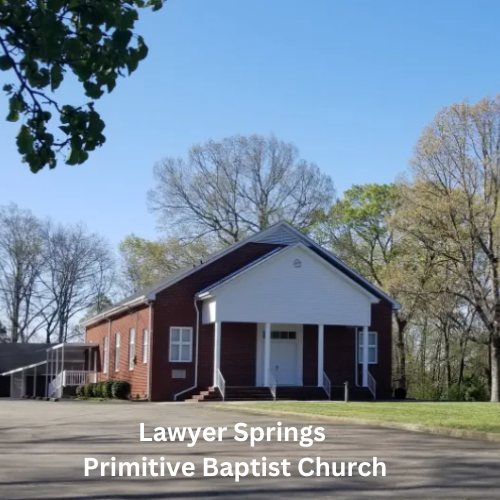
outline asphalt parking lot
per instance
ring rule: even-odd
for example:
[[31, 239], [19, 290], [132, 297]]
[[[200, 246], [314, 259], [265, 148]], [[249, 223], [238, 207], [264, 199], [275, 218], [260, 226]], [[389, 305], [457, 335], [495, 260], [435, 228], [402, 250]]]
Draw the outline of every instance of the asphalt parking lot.
[[[230, 411], [216, 409], [204, 404], [181, 404], [69, 402], [52, 403], [37, 401], [0, 400], [0, 499], [122, 499], [126, 500], [211, 498], [266, 499], [282, 498], [297, 499], [311, 498], [320, 499], [443, 499], [500, 498], [500, 444], [444, 437], [357, 425], [333, 424], [293, 417], [283, 419], [239, 413], [234, 405]], [[193, 477], [101, 477], [93, 470], [88, 477], [84, 477], [84, 458], [92, 457], [99, 461], [109, 460], [112, 456], [121, 461], [141, 461], [143, 456], [175, 462], [193, 462], [197, 468]], [[240, 422], [259, 427], [276, 426], [277, 420], [298, 428], [308, 425], [325, 427], [326, 439], [306, 449], [294, 442], [264, 441], [251, 448], [248, 442], [235, 442], [234, 425]], [[204, 477], [202, 473], [204, 457], [214, 457], [220, 462], [260, 460], [265, 456], [268, 462], [286, 459], [291, 462], [290, 477], [244, 477], [237, 484], [232, 477]], [[303, 477], [298, 473], [297, 464], [302, 457], [318, 457], [325, 461], [372, 461], [373, 455], [386, 464], [387, 477], [362, 477], [356, 473], [353, 477]], [[201, 439], [191, 448], [184, 442], [140, 442], [139, 425], [142, 421], [149, 430], [159, 426], [228, 427], [221, 441], [207, 442]]]

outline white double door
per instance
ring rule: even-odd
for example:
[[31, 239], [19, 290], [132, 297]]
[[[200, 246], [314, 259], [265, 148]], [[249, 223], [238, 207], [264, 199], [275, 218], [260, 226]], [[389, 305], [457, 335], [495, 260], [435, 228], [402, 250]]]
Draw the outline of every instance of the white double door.
[[[281, 325], [273, 324], [271, 327], [271, 343], [270, 370], [276, 381], [277, 385], [302, 385], [302, 325]], [[258, 348], [260, 367], [257, 385], [263, 385], [264, 374], [264, 366], [263, 362], [264, 356], [264, 325], [259, 325], [259, 344]]]

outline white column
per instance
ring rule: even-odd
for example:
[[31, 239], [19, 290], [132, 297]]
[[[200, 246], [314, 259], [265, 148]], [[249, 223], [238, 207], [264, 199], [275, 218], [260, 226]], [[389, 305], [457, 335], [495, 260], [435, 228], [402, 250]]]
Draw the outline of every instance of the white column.
[[271, 323], [266, 323], [265, 326], [264, 352], [264, 386], [269, 387], [270, 385], [270, 371], [271, 349]]
[[324, 360], [324, 325], [318, 325], [318, 386], [321, 387], [323, 386]]
[[214, 386], [218, 385], [217, 384], [217, 375], [220, 368], [220, 361], [221, 339], [221, 322], [217, 321], [214, 324]]
[[368, 326], [364, 326], [363, 329], [363, 337], [362, 335], [363, 341], [362, 343], [363, 347], [362, 371], [362, 385], [367, 388], [368, 384], [368, 330]]
[[49, 376], [48, 372], [49, 368], [49, 352], [51, 351], [46, 351], [46, 356], [45, 375], [45, 381], [46, 388], [45, 392], [47, 397], [48, 397], [48, 392]]
[[26, 376], [24, 368], [22, 371], [22, 386], [21, 397], [27, 395], [26, 392]]
[[[65, 378], [64, 367], [64, 343], [62, 347], [61, 364], [61, 369], [62, 377], [61, 384], [64, 386], [65, 381], [64, 376]], [[108, 351], [109, 353], [109, 348]]]
[[57, 378], [58, 373], [59, 363], [59, 350], [56, 350], [55, 353], [56, 358], [55, 369], [55, 375]]

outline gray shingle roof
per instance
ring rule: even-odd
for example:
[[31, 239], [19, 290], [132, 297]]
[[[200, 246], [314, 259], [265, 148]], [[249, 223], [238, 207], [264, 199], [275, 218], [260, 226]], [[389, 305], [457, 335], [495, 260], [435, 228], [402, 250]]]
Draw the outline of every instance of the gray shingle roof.
[[46, 360], [46, 350], [49, 344], [41, 343], [0, 343], [0, 374], [20, 367], [29, 365]]

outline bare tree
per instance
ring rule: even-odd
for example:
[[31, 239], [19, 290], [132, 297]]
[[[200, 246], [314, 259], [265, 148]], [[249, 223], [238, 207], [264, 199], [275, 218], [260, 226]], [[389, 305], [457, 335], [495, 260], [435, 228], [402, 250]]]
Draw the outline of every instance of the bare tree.
[[187, 159], [175, 158], [166, 158], [155, 166], [156, 188], [149, 193], [150, 208], [158, 214], [160, 224], [172, 235], [182, 235], [184, 240], [213, 234], [223, 245], [237, 242], [250, 233], [257, 232], [281, 220], [287, 220], [301, 230], [309, 230], [317, 212], [327, 209], [333, 200], [334, 188], [330, 177], [322, 173], [316, 165], [300, 159], [298, 150], [293, 144], [281, 141], [273, 137], [253, 136], [235, 136], [194, 146], [189, 150]]
[[9, 341], [7, 329], [0, 320], [0, 343]]
[[42, 325], [43, 320], [42, 315], [43, 307], [40, 303], [40, 278], [44, 266], [43, 241], [40, 221], [28, 210], [23, 210], [14, 204], [0, 208], [0, 299], [5, 311], [8, 322], [12, 342], [27, 342]]
[[76, 315], [100, 301], [99, 297], [105, 297], [112, 287], [114, 268], [114, 261], [109, 247], [106, 241], [96, 234], [88, 232], [83, 225], [69, 226], [55, 225], [49, 221], [44, 228], [45, 252], [45, 258], [47, 265], [47, 271], [43, 274], [42, 279], [50, 297], [51, 305], [44, 313], [46, 324], [46, 341], [50, 343], [52, 335], [56, 332], [59, 343], [67, 340], [70, 321]]

